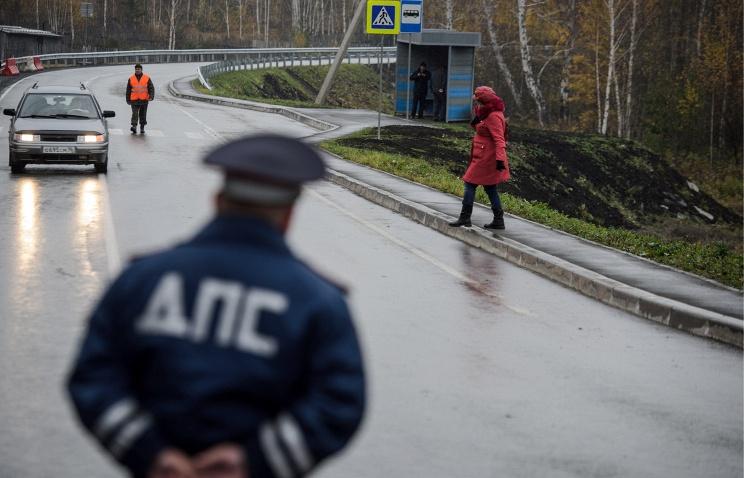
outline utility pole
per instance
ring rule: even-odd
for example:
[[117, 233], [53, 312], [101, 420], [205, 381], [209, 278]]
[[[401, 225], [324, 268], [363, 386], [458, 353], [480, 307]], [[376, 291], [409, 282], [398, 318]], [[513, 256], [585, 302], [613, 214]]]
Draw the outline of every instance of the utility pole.
[[337, 52], [333, 63], [330, 68], [328, 73], [325, 78], [320, 90], [315, 100], [315, 105], [320, 105], [324, 103], [338, 69], [347, 50], [352, 36], [366, 5], [366, 0], [359, 0], [352, 19], [348, 26], [341, 44]]

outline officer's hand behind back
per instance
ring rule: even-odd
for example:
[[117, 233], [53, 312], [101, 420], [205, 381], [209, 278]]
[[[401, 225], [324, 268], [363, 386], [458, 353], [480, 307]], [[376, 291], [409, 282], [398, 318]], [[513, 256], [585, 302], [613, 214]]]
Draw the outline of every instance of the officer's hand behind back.
[[148, 478], [197, 478], [197, 475], [189, 457], [179, 450], [170, 448], [160, 452], [156, 458], [148, 474]]
[[221, 443], [197, 455], [193, 458], [193, 462], [198, 478], [249, 478], [249, 475], [244, 451], [240, 446], [229, 443]]

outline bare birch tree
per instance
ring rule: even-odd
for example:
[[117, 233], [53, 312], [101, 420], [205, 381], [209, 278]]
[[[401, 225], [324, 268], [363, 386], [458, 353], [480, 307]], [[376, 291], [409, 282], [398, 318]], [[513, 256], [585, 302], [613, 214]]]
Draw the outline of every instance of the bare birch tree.
[[630, 140], [631, 132], [632, 98], [633, 88], [634, 56], [638, 38], [637, 30], [638, 8], [638, 0], [632, 0], [632, 12], [630, 36], [630, 42], [628, 54], [629, 56], [627, 70], [626, 101], [625, 104], [625, 138]]
[[291, 23], [293, 34], [299, 32], [301, 28], [300, 21], [300, 0], [291, 0]]
[[169, 31], [168, 50], [175, 50], [176, 34], [176, 18], [179, 6], [180, 6], [181, 0], [170, 0], [169, 19]]
[[521, 97], [517, 90], [510, 70], [503, 56], [502, 46], [499, 42], [493, 20], [493, 6], [490, 2], [493, 0], [480, 0], [485, 14], [485, 20], [491, 47], [499, 69], [515, 103], [517, 109], [521, 109]]
[[247, 0], [237, 0], [238, 11], [239, 21], [239, 39], [242, 40], [243, 36], [243, 21], [244, 13], [245, 1]]
[[446, 0], [445, 5], [446, 19], [445, 28], [452, 31], [453, 25], [453, 0]]
[[623, 137], [624, 129], [624, 120], [622, 104], [621, 99], [621, 92], [619, 87], [618, 74], [617, 68], [613, 72], [613, 78], [615, 102], [616, 106], [617, 136], [619, 137]]
[[599, 70], [599, 29], [597, 24], [596, 29], [595, 52], [595, 76], [596, 96], [597, 118], [597, 133], [601, 132], [602, 121], [601, 96], [601, 90]]
[[570, 70], [575, 47], [576, 39], [578, 35], [578, 30], [576, 0], [568, 0], [568, 19], [570, 32], [567, 47], [564, 51], [564, 59], [561, 71], [559, 91], [560, 99], [560, 111], [559, 116], [562, 121], [567, 121], [569, 117], [569, 100]]
[[525, 21], [526, 13], [526, 7], [525, 0], [517, 0], [517, 15], [519, 32], [520, 52], [523, 74], [528, 90], [536, 105], [537, 109], [538, 121], [541, 127], [544, 126], [544, 115], [546, 107], [544, 98], [540, 89], [540, 85], [536, 80], [532, 70], [532, 62], [529, 47], [529, 38], [527, 33]]
[[605, 89], [604, 106], [602, 116], [602, 120], [600, 132], [603, 134], [607, 133], [609, 115], [611, 90], [615, 64], [616, 44], [615, 36], [616, 28], [615, 0], [604, 0], [608, 9], [610, 33], [609, 34], [609, 52], [607, 76]]
[[265, 15], [264, 38], [264, 44], [268, 47], [269, 41], [269, 29], [270, 25], [271, 7], [271, 0], [266, 0], [265, 7], [264, 12], [265, 10]]
[[256, 13], [255, 17], [256, 21], [256, 30], [254, 39], [257, 39], [261, 37], [261, 33], [262, 29], [261, 28], [262, 24], [261, 19], [261, 1], [263, 0], [256, 0], [256, 10], [255, 8]]
[[69, 1], [70, 9], [70, 22], [71, 44], [71, 49], [73, 48], [75, 39], [74, 19], [74, 15], [73, 6], [72, 0]]
[[706, 7], [706, 0], [700, 0], [700, 7], [698, 15], [697, 35], [696, 42], [696, 48], [697, 56], [700, 57], [702, 49], [702, 34], [704, 22], [704, 18]]
[[228, 40], [230, 37], [230, 5], [229, 0], [225, 0], [224, 5], [225, 3], [224, 10], [224, 18], [226, 29], [226, 36]]

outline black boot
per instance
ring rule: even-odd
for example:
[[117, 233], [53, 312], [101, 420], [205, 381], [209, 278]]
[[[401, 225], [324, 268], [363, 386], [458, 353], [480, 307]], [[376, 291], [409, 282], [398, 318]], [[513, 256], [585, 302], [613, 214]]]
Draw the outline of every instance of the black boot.
[[473, 206], [471, 205], [463, 205], [459, 218], [457, 221], [449, 223], [449, 226], [454, 227], [458, 227], [462, 226], [469, 227], [472, 225], [471, 221], [471, 217]]
[[491, 223], [484, 225], [485, 229], [491, 229], [504, 230], [505, 226], [503, 218], [503, 210], [499, 208], [500, 209], [492, 209], [494, 217]]

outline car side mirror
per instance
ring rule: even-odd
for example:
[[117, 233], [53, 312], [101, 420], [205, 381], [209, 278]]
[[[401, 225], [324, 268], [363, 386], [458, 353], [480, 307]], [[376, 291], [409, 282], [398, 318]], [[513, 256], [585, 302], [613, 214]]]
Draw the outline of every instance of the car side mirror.
[[108, 118], [115, 117], [115, 112], [110, 110], [104, 110], [103, 112], [103, 116], [104, 118]]
[[14, 109], [4, 109], [3, 112], [4, 115], [11, 116], [15, 116], [16, 114], [16, 110]]

